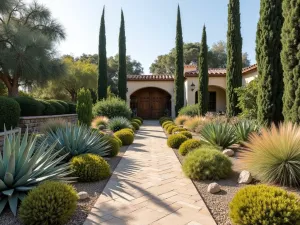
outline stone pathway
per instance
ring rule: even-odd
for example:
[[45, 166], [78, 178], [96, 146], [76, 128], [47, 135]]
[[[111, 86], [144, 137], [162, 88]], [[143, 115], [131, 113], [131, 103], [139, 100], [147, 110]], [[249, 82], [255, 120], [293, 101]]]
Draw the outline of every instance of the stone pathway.
[[214, 225], [216, 224], [211, 215], [192, 182], [184, 176], [181, 169], [181, 165], [172, 149], [167, 147], [165, 134], [157, 121], [146, 121], [139, 131], [136, 135], [134, 143], [129, 147], [90, 213], [84, 224], [85, 225], [105, 224], [114, 225], [145, 225], [149, 224], [156, 225]]

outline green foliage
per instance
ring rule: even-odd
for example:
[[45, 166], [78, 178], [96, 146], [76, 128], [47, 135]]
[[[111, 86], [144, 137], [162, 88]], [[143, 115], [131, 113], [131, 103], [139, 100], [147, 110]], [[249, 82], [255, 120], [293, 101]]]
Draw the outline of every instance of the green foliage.
[[182, 131], [179, 133], [185, 136], [189, 139], [192, 139], [193, 136], [192, 135], [189, 131]]
[[66, 224], [76, 210], [78, 197], [76, 191], [73, 186], [63, 183], [55, 181], [46, 181], [30, 192], [27, 197], [25, 197], [21, 205], [19, 212], [19, 217], [23, 224], [27, 225], [44, 224], [53, 224], [62, 225]]
[[74, 103], [68, 103], [69, 107], [69, 113], [72, 114], [76, 114], [76, 109], [77, 105]]
[[39, 102], [43, 104], [44, 108], [44, 109], [42, 113], [44, 115], [55, 115], [56, 113], [55, 107], [50, 103], [46, 101], [42, 100], [38, 100]]
[[141, 120], [137, 119], [132, 119], [131, 122], [134, 122], [137, 123], [140, 127], [142, 124]]
[[282, 0], [282, 10], [284, 21], [282, 29], [281, 38], [282, 46], [281, 59], [283, 70], [284, 89], [283, 100], [283, 113], [285, 121], [288, 121], [300, 123], [300, 85], [299, 81], [300, 67], [300, 56], [299, 51], [300, 47], [300, 41], [299, 37], [300, 31], [299, 23], [300, 19], [300, 0]]
[[20, 96], [19, 97], [15, 97], [14, 100], [18, 102], [20, 106], [21, 110], [21, 116], [39, 116], [43, 115], [44, 105], [40, 102], [30, 97], [26, 97]]
[[67, 114], [70, 112], [69, 105], [67, 102], [60, 100], [56, 100], [56, 102], [60, 103], [64, 108], [64, 113]]
[[175, 125], [170, 125], [172, 126], [168, 126], [167, 131], [168, 134], [172, 134], [173, 130], [177, 128], [179, 128]]
[[106, 99], [107, 95], [107, 64], [106, 45], [106, 40], [105, 21], [105, 8], [103, 8], [103, 12], [102, 13], [100, 26], [99, 37], [99, 43], [98, 56], [99, 54], [98, 61], [98, 100]]
[[135, 116], [135, 117], [132, 118], [135, 119], [136, 119], [140, 121], [142, 125], [143, 123], [143, 119], [140, 117]]
[[184, 105], [184, 72], [183, 43], [182, 31], [181, 18], [179, 4], [178, 7], [177, 17], [176, 34], [176, 51], [175, 56], [176, 54], [175, 63], [174, 84], [175, 107], [175, 112], [176, 116], [178, 115], [179, 111]]
[[135, 130], [139, 130], [139, 124], [136, 122], [131, 122], [131, 124], [134, 128]]
[[57, 141], [48, 146], [44, 140], [40, 145], [36, 143], [38, 137], [34, 136], [28, 137], [28, 128], [23, 136], [20, 132], [16, 134], [12, 134], [6, 135], [3, 148], [3, 154], [0, 153], [0, 196], [1, 194], [0, 203], [0, 214], [7, 203], [8, 203], [13, 214], [16, 215], [18, 204], [18, 199], [23, 199], [27, 192], [32, 189], [40, 183], [47, 180], [68, 180], [72, 179], [67, 177], [70, 173], [69, 165], [61, 163], [67, 155], [58, 156], [63, 152], [61, 150], [55, 151]]
[[134, 136], [135, 132], [135, 131], [133, 127], [131, 128], [125, 128], [121, 130], [125, 130], [131, 132]]
[[185, 136], [181, 134], [173, 134], [168, 137], [167, 144], [169, 147], [177, 149], [181, 146], [181, 144], [188, 140], [189, 139]]
[[96, 103], [93, 108], [93, 115], [96, 116], [105, 116], [109, 118], [118, 117], [124, 117], [128, 119], [130, 119], [132, 112], [130, 108], [126, 103], [126, 102], [118, 98], [112, 98], [110, 99], [102, 100]]
[[261, 130], [261, 134], [254, 133], [250, 136], [249, 141], [245, 144], [250, 150], [242, 153], [243, 163], [246, 169], [251, 172], [252, 176], [264, 183], [277, 183], [286, 186], [300, 186], [300, 170], [299, 166], [300, 158], [300, 140], [299, 136], [300, 132], [300, 128], [297, 124], [288, 123], [286, 124], [280, 124], [279, 128], [272, 124], [271, 130], [264, 128]]
[[167, 124], [163, 127], [166, 131], [167, 131], [169, 127], [173, 126], [177, 126], [172, 122]]
[[199, 105], [195, 104], [193, 105], [188, 105], [180, 109], [179, 114], [180, 116], [184, 115], [192, 117], [194, 116], [198, 116], [199, 114]]
[[179, 133], [177, 132], [188, 131], [184, 128], [179, 127], [175, 128], [172, 130], [172, 134]]
[[195, 149], [200, 147], [202, 145], [201, 141], [200, 141], [196, 139], [192, 139], [185, 141], [179, 148], [179, 153], [183, 156], [184, 156], [188, 153]]
[[7, 88], [4, 83], [0, 80], [0, 96], [7, 96], [8, 95]]
[[[113, 136], [117, 141], [120, 147], [122, 147], [122, 143], [121, 139], [114, 135]], [[134, 136], [134, 133], [133, 134]]]
[[108, 139], [108, 143], [110, 146], [110, 157], [114, 157], [114, 156], [118, 155], [118, 154], [120, 150], [121, 145], [122, 147], [122, 141], [120, 139], [113, 137], [109, 137]]
[[247, 119], [256, 119], [257, 117], [258, 106], [256, 100], [257, 102], [258, 88], [258, 80], [257, 78], [253, 80], [247, 85], [235, 89], [236, 94], [237, 92], [238, 99], [238, 103], [237, 105], [241, 111], [242, 112], [238, 115], [241, 117]]
[[224, 123], [214, 122], [208, 124], [204, 126], [200, 133], [202, 140], [212, 145], [217, 147], [218, 146], [222, 147], [224, 149], [238, 142], [238, 140], [236, 134], [235, 127], [229, 124], [230, 123]]
[[112, 131], [115, 132], [125, 128], [132, 128], [132, 124], [127, 118], [123, 117], [115, 117], [111, 119], [110, 119], [107, 125], [107, 128]]
[[0, 96], [0, 132], [4, 130], [4, 125], [6, 128], [7, 129], [11, 129], [15, 128], [18, 124], [21, 111], [19, 104], [14, 99], [6, 97]]
[[169, 117], [162, 117], [159, 119], [159, 123], [162, 125], [164, 122], [169, 121], [173, 121], [173, 119]]
[[124, 129], [123, 130], [117, 131], [114, 135], [119, 138], [122, 142], [122, 145], [125, 146], [132, 144], [134, 140], [134, 134], [128, 130]]
[[125, 28], [125, 24], [123, 10], [121, 10], [121, 20], [119, 38], [119, 64], [118, 83], [118, 96], [125, 101], [126, 101], [127, 83], [127, 72], [126, 53], [126, 43]]
[[300, 225], [300, 213], [299, 198], [296, 194], [290, 193], [283, 189], [276, 187], [269, 186], [263, 185], [257, 185], [255, 186], [251, 185], [240, 189], [234, 197], [230, 204], [230, 215], [231, 221], [235, 224], [251, 225], [270, 224], [275, 224], [286, 225], [291, 224]]
[[56, 132], [56, 130], [60, 128], [64, 128], [67, 124], [67, 121], [63, 119], [59, 118], [55, 119], [51, 119], [46, 121], [42, 124], [41, 125], [39, 129], [40, 132], [44, 134], [45, 134], [51, 131]]
[[208, 109], [208, 98], [209, 94], [208, 89], [208, 50], [206, 32], [206, 27], [204, 26], [203, 28], [202, 39], [200, 47], [199, 60], [198, 62], [199, 78], [198, 96], [199, 114], [203, 116], [207, 113]]
[[235, 126], [236, 134], [237, 138], [240, 143], [247, 141], [251, 133], [256, 132], [258, 132], [260, 128], [256, 122], [252, 120], [241, 120], [243, 121], [239, 121]]
[[110, 175], [110, 167], [108, 163], [101, 157], [97, 155], [93, 154], [81, 154], [83, 155], [76, 156], [72, 158], [70, 162], [72, 170], [74, 171], [73, 176], [78, 177], [79, 182], [92, 182], [102, 180], [108, 178]]
[[63, 149], [60, 154], [67, 154], [66, 161], [74, 156], [83, 154], [88, 153], [96, 154], [102, 156], [107, 156], [109, 153], [109, 147], [107, 140], [101, 135], [97, 132], [93, 131], [87, 127], [83, 125], [76, 125], [68, 124], [63, 128], [59, 128], [54, 132], [52, 130], [46, 133], [46, 137], [47, 143], [51, 145], [53, 143], [58, 142], [55, 148], [56, 150], [64, 148]]
[[175, 125], [173, 121], [167, 121], [162, 123], [162, 126], [164, 129], [168, 126], [166, 125]]
[[65, 113], [65, 107], [59, 103], [55, 100], [47, 100], [47, 102], [51, 104], [55, 109], [55, 113], [56, 115], [60, 115]]
[[237, 88], [242, 86], [242, 39], [241, 35], [240, 12], [240, 0], [229, 0], [228, 9], [228, 20], [227, 43], [227, 59], [226, 88], [226, 100], [227, 112], [226, 110], [227, 115], [231, 117], [237, 115], [239, 112], [237, 105], [238, 103], [238, 99], [237, 94], [233, 91]]
[[93, 105], [90, 91], [83, 88], [81, 89], [80, 89], [77, 95], [77, 110], [79, 124], [83, 124], [89, 126], [91, 125], [92, 117], [93, 117], [92, 113], [92, 109]]
[[192, 179], [197, 180], [215, 180], [224, 179], [228, 177], [232, 171], [232, 164], [229, 158], [217, 150], [207, 146], [200, 148], [195, 150], [189, 153], [186, 157], [183, 163], [182, 169], [186, 176]]

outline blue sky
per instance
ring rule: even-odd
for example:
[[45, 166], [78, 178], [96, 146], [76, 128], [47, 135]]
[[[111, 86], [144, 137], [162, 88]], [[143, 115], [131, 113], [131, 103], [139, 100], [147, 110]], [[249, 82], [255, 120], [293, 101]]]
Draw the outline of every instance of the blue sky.
[[[227, 6], [228, 0], [180, 0], [176, 1], [172, 0], [39, 0], [39, 2], [44, 4], [49, 7], [52, 12], [54, 17], [65, 27], [67, 34], [67, 39], [58, 46], [58, 50], [60, 54], [71, 54], [75, 56], [79, 56], [83, 53], [90, 54], [97, 53], [98, 43], [99, 27], [102, 8], [105, 4], [106, 10], [106, 17], [107, 56], [115, 55], [118, 51], [118, 40], [120, 21], [120, 11], [123, 7], [125, 17], [127, 44], [127, 53], [142, 63], [145, 73], [149, 73], [149, 68], [151, 64], [156, 58], [159, 55], [168, 53], [175, 44], [176, 12], [178, 3], [180, 4], [182, 20], [184, 42], [199, 42], [201, 38], [202, 27], [204, 23], [207, 25], [208, 45], [221, 40], [226, 40], [227, 24]], [[243, 41], [243, 51], [248, 52], [251, 63], [255, 63], [255, 37], [256, 27], [259, 16], [259, 0], [240, 0], [241, 4], [241, 22]]]

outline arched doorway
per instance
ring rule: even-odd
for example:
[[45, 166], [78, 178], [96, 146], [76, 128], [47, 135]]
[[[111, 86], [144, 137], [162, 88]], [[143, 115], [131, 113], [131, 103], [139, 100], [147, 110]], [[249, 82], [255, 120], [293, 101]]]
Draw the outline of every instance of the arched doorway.
[[151, 87], [147, 88], [144, 88], [137, 91], [133, 93], [130, 97], [130, 106], [134, 114], [145, 119], [157, 119], [163, 116], [170, 116], [171, 112], [171, 95], [162, 89]]

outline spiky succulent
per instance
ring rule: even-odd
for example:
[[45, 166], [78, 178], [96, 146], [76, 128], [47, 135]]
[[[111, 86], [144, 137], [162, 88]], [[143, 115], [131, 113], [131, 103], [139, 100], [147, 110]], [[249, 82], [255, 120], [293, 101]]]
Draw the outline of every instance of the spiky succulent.
[[132, 124], [131, 123], [127, 118], [123, 117], [115, 117], [111, 119], [109, 120], [111, 121], [109, 121], [107, 126], [109, 130], [114, 131], [112, 132], [116, 132], [122, 129], [127, 128], [132, 128]]
[[239, 142], [243, 142], [248, 141], [248, 139], [251, 133], [256, 132], [258, 132], [260, 128], [258, 124], [258, 123], [254, 122], [256, 121], [250, 120], [245, 120], [238, 122], [235, 126], [236, 131], [236, 135], [238, 139]]
[[66, 177], [72, 172], [68, 163], [61, 163], [67, 155], [63, 154], [61, 150], [56, 151], [55, 149], [57, 142], [55, 141], [49, 146], [45, 140], [38, 144], [37, 143], [37, 137], [33, 135], [29, 137], [27, 129], [23, 137], [21, 139], [21, 132], [14, 134], [9, 134], [5, 136], [4, 145], [2, 155], [0, 152], [0, 215], [7, 203], [8, 203], [13, 214], [16, 215], [19, 200], [23, 199], [28, 191], [35, 187], [40, 183], [47, 180], [60, 180], [69, 181], [74, 178]]

